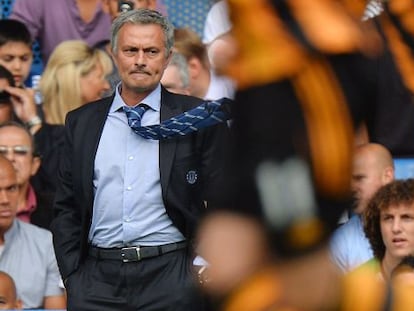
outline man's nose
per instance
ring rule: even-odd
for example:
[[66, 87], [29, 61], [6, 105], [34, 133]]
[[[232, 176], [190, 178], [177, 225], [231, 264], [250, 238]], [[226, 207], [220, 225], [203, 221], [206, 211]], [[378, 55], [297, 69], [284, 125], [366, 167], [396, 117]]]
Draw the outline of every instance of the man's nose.
[[399, 218], [394, 218], [393, 222], [392, 223], [392, 230], [393, 232], [397, 232], [401, 231], [401, 222]]
[[135, 63], [138, 65], [145, 65], [146, 63], [146, 56], [144, 51], [138, 51], [136, 55]]
[[21, 69], [22, 65], [22, 61], [16, 58], [16, 59], [13, 60], [11, 64], [11, 66], [14, 70], [18, 70]]
[[9, 202], [9, 198], [8, 193], [5, 189], [1, 189], [3, 190], [0, 190], [0, 204], [7, 204]]
[[15, 156], [15, 155], [14, 151], [10, 148], [9, 148], [3, 152], [2, 153], [3, 156], [6, 157], [9, 161], [13, 161]]

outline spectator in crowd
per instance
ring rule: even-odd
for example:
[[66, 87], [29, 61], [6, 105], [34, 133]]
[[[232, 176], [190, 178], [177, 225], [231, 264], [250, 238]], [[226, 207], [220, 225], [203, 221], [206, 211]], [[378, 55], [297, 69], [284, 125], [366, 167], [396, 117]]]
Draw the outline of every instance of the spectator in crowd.
[[47, 309], [66, 309], [66, 303], [63, 290], [59, 285], [61, 279], [58, 269], [52, 243], [52, 236], [49, 231], [16, 219], [17, 208], [19, 196], [19, 189], [16, 172], [11, 162], [2, 156], [0, 158], [0, 190], [1, 194], [0, 205], [0, 244], [1, 248], [0, 263], [0, 269], [8, 273], [13, 279], [16, 285], [18, 296], [22, 301], [23, 308], [30, 309], [44, 308]]
[[0, 20], [0, 64], [7, 68], [12, 74], [14, 78], [16, 86], [23, 87], [25, 81], [29, 74], [33, 59], [32, 46], [32, 42], [30, 34], [26, 26], [22, 23], [18, 21], [10, 19], [3, 20]]
[[47, 229], [49, 228], [53, 215], [52, 204], [53, 206], [53, 196], [42, 193], [36, 193], [30, 182], [30, 178], [35, 175], [40, 165], [41, 160], [35, 149], [34, 140], [32, 136], [25, 126], [19, 123], [10, 121], [0, 124], [0, 153], [12, 163], [16, 171], [17, 181], [19, 188], [19, 194], [17, 212], [17, 218], [22, 221], [31, 223]]
[[56, 0], [52, 1], [44, 0], [15, 0], [12, 8], [12, 12], [10, 18], [16, 19], [26, 24], [31, 34], [33, 40], [38, 40], [39, 42], [44, 63], [46, 64], [51, 54], [57, 45], [62, 42], [68, 40], [84, 40], [90, 46], [95, 46], [100, 42], [108, 40], [111, 21], [109, 15], [102, 10], [102, 0], [79, 0], [75, 1], [71, 0]]
[[10, 71], [14, 79], [14, 83], [8, 87], [6, 91], [13, 95], [14, 100], [12, 101], [15, 115], [24, 123], [31, 125], [34, 131], [41, 120], [38, 116], [37, 108], [35, 104], [34, 94], [34, 90], [25, 87], [24, 82], [27, 78], [29, 74], [33, 59], [32, 50], [31, 51], [32, 42], [29, 31], [25, 25], [18, 21], [9, 19], [7, 20], [0, 20], [0, 64]]
[[190, 94], [197, 97], [208, 100], [215, 100], [223, 97], [234, 98], [234, 85], [227, 79], [217, 75], [211, 70], [209, 61], [207, 55], [207, 51], [199, 36], [195, 32], [188, 28], [177, 28], [174, 33], [175, 41], [174, 49], [186, 57], [190, 76]]
[[43, 98], [43, 106], [46, 123], [51, 124], [64, 125], [66, 114], [71, 110], [75, 109], [87, 103], [100, 99], [105, 91], [109, 90], [109, 84], [105, 78], [112, 70], [112, 64], [109, 56], [99, 49], [89, 47], [84, 41], [78, 40], [70, 40], [61, 43], [57, 46], [51, 55], [40, 82], [40, 88]]
[[[122, 14], [113, 22], [111, 39], [112, 53], [122, 81], [114, 96], [82, 107], [68, 114], [65, 129], [65, 149], [62, 156], [59, 174], [60, 179], [55, 202], [56, 216], [52, 224], [55, 250], [68, 294], [68, 308], [76, 310], [136, 310], [203, 310], [203, 303], [196, 294], [189, 295], [187, 289], [192, 286], [191, 262], [192, 250], [191, 243], [198, 220], [205, 210], [205, 203], [214, 204], [217, 195], [221, 188], [221, 177], [228, 134], [227, 126], [223, 124], [168, 140], [146, 140], [132, 131], [129, 125], [128, 118], [133, 126], [142, 119], [142, 125], [155, 124], [199, 105], [203, 102], [197, 98], [170, 93], [160, 85], [161, 76], [169, 61], [174, 40], [172, 24], [161, 14], [152, 10], [143, 9], [129, 11]], [[144, 102], [149, 108], [143, 116], [135, 120], [131, 118], [143, 107]]]
[[167, 67], [164, 72], [161, 79], [161, 84], [170, 92], [179, 94], [190, 95], [189, 88], [189, 76], [188, 65], [186, 60], [184, 56], [177, 52], [173, 52], [170, 60]]
[[374, 265], [379, 274], [384, 281], [389, 282], [391, 278], [392, 270], [407, 256], [414, 255], [414, 179], [408, 179], [406, 180], [397, 180], [380, 188], [369, 203], [364, 213], [364, 231], [371, 245], [375, 258], [368, 262], [367, 265]]
[[14, 281], [9, 274], [3, 271], [0, 271], [0, 310], [14, 310], [22, 308], [22, 304], [21, 300], [17, 296], [16, 287]]
[[234, 50], [232, 38], [230, 33], [232, 26], [229, 15], [228, 5], [226, 0], [220, 0], [213, 4], [207, 14], [203, 31], [203, 42], [206, 46], [209, 60], [214, 70], [218, 70], [223, 62], [222, 58], [230, 53]]
[[[43, 96], [43, 109], [45, 122], [40, 122], [29, 129], [35, 136], [36, 147], [43, 160], [39, 171], [33, 178], [33, 186], [37, 191], [54, 194], [56, 187], [58, 161], [62, 150], [63, 138], [63, 126], [67, 112], [89, 102], [100, 98], [105, 91], [109, 89], [109, 85], [105, 78], [112, 69], [111, 59], [101, 50], [89, 47], [85, 42], [78, 40], [64, 41], [57, 46], [51, 56], [43, 74], [40, 84], [40, 89]], [[30, 100], [26, 98], [21, 98], [22, 102]]]
[[331, 247], [332, 257], [335, 262], [342, 271], [347, 272], [372, 258], [373, 254], [369, 242], [365, 236], [363, 229], [363, 223], [362, 215], [369, 201], [380, 187], [394, 180], [394, 168], [392, 156], [388, 150], [380, 144], [370, 143], [358, 146], [357, 145], [353, 160], [351, 190], [353, 191], [354, 203], [353, 210], [354, 214], [347, 223], [340, 226], [334, 233], [330, 243]]
[[102, 0], [103, 6], [103, 10], [110, 15], [111, 19], [114, 20], [121, 12], [125, 10], [125, 11], [133, 9], [149, 9], [156, 10], [157, 8], [157, 0], [139, 0], [123, 1], [127, 4], [125, 6], [125, 3], [123, 8], [123, 3], [117, 0]]

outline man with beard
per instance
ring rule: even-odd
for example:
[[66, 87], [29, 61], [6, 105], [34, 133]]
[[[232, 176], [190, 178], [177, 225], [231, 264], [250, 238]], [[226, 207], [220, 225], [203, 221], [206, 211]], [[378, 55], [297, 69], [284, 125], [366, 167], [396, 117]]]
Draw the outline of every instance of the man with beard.
[[356, 146], [352, 169], [352, 179], [351, 186], [354, 196], [354, 214], [350, 220], [337, 229], [333, 236], [330, 246], [333, 260], [344, 272], [347, 272], [372, 258], [373, 254], [368, 241], [363, 231], [362, 218], [362, 213], [366, 208], [369, 201], [378, 190], [382, 186], [394, 180], [394, 169], [392, 157], [390, 153], [386, 148], [379, 144], [372, 143]]

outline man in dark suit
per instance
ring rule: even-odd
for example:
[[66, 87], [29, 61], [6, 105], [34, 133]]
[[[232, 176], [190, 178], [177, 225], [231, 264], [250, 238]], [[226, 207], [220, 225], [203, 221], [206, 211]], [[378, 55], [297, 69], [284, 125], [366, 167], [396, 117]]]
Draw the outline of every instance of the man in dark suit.
[[121, 14], [113, 23], [111, 41], [113, 56], [121, 77], [121, 82], [117, 87], [113, 96], [84, 106], [68, 114], [66, 122], [65, 145], [59, 173], [59, 183], [55, 201], [56, 217], [52, 224], [55, 251], [68, 294], [68, 310], [203, 310], [200, 301], [186, 292], [192, 285], [191, 269], [192, 239], [196, 225], [206, 206], [217, 199], [220, 186], [228, 136], [226, 123], [180, 137], [158, 141], [141, 138], [130, 129], [125, 111], [130, 107], [149, 106], [141, 121], [142, 125], [156, 124], [201, 104], [201, 100], [191, 97], [169, 93], [159, 83], [164, 70], [168, 64], [173, 43], [173, 27], [167, 19], [155, 11], [147, 10], [135, 10]]

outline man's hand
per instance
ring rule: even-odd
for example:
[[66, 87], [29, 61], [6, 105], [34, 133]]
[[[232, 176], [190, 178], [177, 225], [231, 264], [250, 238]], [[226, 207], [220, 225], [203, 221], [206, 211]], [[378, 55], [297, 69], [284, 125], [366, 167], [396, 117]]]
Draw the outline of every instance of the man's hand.
[[27, 88], [24, 89], [16, 87], [6, 86], [5, 90], [10, 93], [15, 114], [23, 123], [26, 123], [33, 119], [37, 114], [37, 109], [34, 98], [35, 92], [33, 89]]

